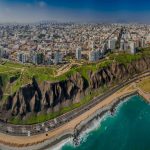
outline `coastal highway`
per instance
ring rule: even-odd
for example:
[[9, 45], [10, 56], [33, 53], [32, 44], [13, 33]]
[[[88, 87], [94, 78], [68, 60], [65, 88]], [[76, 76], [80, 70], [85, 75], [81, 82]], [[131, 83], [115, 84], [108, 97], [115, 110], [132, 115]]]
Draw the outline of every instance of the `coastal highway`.
[[133, 79], [129, 79], [125, 81], [112, 88], [102, 95], [99, 96], [95, 98], [85, 105], [84, 105], [69, 112], [54, 119], [41, 123], [30, 125], [15, 125], [3, 122], [4, 121], [0, 121], [0, 132], [6, 134], [16, 136], [28, 136], [37, 135], [43, 133], [45, 133], [59, 127], [73, 119], [79, 116], [88, 110], [95, 106], [102, 101], [113, 94], [114, 93], [118, 91], [118, 90], [131, 83], [142, 78], [150, 75], [150, 70], [146, 71], [141, 74], [136, 75], [131, 78]]

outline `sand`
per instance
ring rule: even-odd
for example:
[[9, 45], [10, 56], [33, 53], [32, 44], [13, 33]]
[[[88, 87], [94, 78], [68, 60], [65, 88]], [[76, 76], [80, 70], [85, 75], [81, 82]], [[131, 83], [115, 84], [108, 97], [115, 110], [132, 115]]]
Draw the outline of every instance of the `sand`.
[[87, 118], [101, 108], [106, 106], [112, 103], [114, 99], [119, 98], [121, 96], [131, 92], [135, 91], [135, 89], [129, 89], [129, 87], [128, 87], [121, 92], [119, 92], [115, 93], [103, 101], [99, 103], [99, 104], [92, 108], [88, 111], [74, 119], [67, 123], [49, 132], [47, 132], [48, 136], [45, 135], [47, 134], [42, 134], [34, 136], [28, 137], [23, 137], [13, 136], [7, 135], [0, 133], [0, 142], [6, 144], [19, 147], [31, 145], [39, 143], [46, 140], [50, 138], [53, 138], [59, 136], [59, 135], [65, 133], [63, 132], [68, 132], [68, 130], [74, 130], [75, 127], [81, 122]]
[[43, 144], [42, 143], [47, 140], [55, 140], [59, 138], [61, 134], [62, 135], [63, 135], [67, 133], [73, 133], [74, 130], [76, 126], [93, 114], [100, 109], [109, 105], [114, 102], [114, 100], [123, 96], [124, 95], [129, 94], [127, 93], [132, 93], [138, 90], [135, 86], [133, 82], [132, 84], [121, 89], [117, 92], [113, 94], [98, 104], [94, 107], [89, 110], [76, 118], [65, 124], [51, 131], [47, 132], [48, 136], [47, 137], [45, 132], [45, 134], [41, 134], [29, 137], [28, 136], [26, 137], [12, 136], [0, 133], [0, 143], [14, 147], [25, 147], [29, 146], [36, 145], [39, 143]]

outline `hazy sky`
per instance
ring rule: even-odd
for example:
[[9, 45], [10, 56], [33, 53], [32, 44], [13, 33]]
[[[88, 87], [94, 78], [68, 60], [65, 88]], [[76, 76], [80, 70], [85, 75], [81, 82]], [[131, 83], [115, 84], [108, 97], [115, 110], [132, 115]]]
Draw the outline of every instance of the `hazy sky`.
[[70, 21], [80, 21], [84, 22], [88, 21], [105, 22], [135, 22], [150, 23], [150, 0], [0, 0], [0, 22], [34, 22], [44, 20]]

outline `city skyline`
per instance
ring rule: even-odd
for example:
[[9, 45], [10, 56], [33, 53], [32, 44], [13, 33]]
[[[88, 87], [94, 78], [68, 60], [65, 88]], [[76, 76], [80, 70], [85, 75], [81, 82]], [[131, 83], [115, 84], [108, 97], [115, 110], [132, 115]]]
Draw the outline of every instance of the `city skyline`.
[[[76, 150], [109, 150], [107, 149], [122, 150], [150, 150], [150, 144], [149, 139], [150, 132], [149, 128], [150, 122], [150, 57], [150, 2], [134, 0], [0, 0], [0, 149], [2, 150], [19, 148], [21, 150], [26, 149], [45, 150], [43, 149]], [[84, 135], [85, 131], [86, 137]]]
[[106, 22], [110, 23], [114, 22], [127, 23], [131, 22], [142, 23], [150, 23], [149, 19], [150, 15], [150, 3], [145, 0], [141, 1], [131, 0], [132, 1], [126, 0], [100, 0], [102, 1], [94, 0], [81, 0], [83, 1], [75, 0], [60, 0], [54, 0], [56, 1], [48, 0], [21, 0], [23, 1], [15, 0], [0, 0], [0, 23], [9, 22], [25, 23], [36, 22], [44, 20], [48, 20], [50, 21], [52, 20], [66, 22], [64, 21], [85, 22]]

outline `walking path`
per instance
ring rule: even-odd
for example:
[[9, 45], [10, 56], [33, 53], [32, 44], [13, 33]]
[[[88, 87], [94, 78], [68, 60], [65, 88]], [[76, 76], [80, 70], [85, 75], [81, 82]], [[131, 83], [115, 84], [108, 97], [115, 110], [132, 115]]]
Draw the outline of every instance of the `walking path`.
[[77, 125], [81, 122], [83, 121], [94, 113], [98, 110], [104, 107], [109, 105], [110, 104], [116, 99], [131, 92], [137, 91], [134, 89], [132, 89], [128, 87], [126, 88], [121, 92], [119, 91], [108, 97], [108, 98], [101, 102], [99, 104], [92, 108], [88, 111], [78, 117], [63, 125], [58, 128], [46, 133], [49, 136], [46, 136], [46, 134], [37, 135], [29, 137], [23, 137], [11, 136], [0, 133], [0, 142], [6, 144], [13, 146], [21, 147], [23, 146], [27, 146], [35, 144], [40, 143], [51, 138], [55, 139], [56, 138], [60, 135], [64, 134], [65, 132], [67, 133], [69, 131], [73, 131], [76, 126]]
[[96, 112], [101, 109], [112, 104], [115, 100], [120, 98], [121, 97], [130, 93], [136, 92], [138, 90], [140, 94], [148, 100], [149, 100], [149, 96], [148, 98], [147, 95], [143, 94], [142, 90], [134, 86], [135, 83], [132, 83], [125, 87], [124, 87], [108, 97], [99, 103], [82, 114], [68, 122], [60, 126], [59, 127], [45, 133], [32, 136], [28, 137], [29, 136], [13, 136], [0, 133], [0, 143], [11, 146], [18, 147], [23, 147], [32, 146], [42, 143], [40, 144], [44, 144], [47, 140], [55, 141], [55, 140], [60, 138], [61, 135], [64, 135], [69, 132], [72, 133], [77, 125], [81, 123], [81, 122], [85, 120], [90, 116], [91, 116]]

